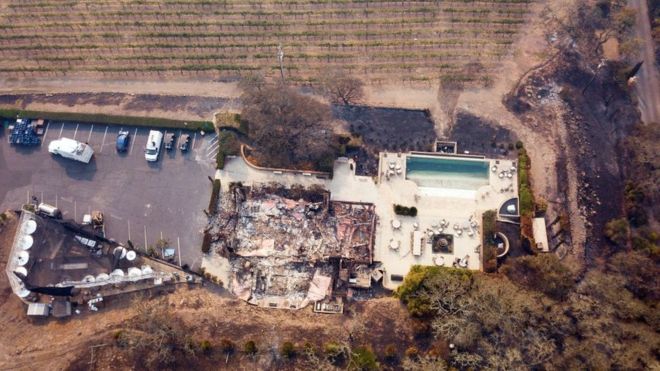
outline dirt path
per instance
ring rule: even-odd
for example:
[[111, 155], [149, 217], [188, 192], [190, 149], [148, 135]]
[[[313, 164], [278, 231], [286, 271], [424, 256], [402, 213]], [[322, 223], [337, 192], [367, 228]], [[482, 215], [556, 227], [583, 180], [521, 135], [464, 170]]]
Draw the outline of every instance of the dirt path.
[[13, 94], [26, 93], [105, 93], [110, 92], [132, 94], [151, 94], [185, 96], [222, 97], [235, 98], [241, 94], [237, 83], [229, 83], [217, 82], [209, 80], [167, 81], [112, 80], [100, 80], [68, 78], [64, 79], [0, 79], [0, 93], [9, 93]]
[[652, 36], [649, 18], [649, 14], [646, 0], [630, 0], [629, 5], [637, 11], [635, 30], [636, 36], [641, 40], [641, 45], [640, 56], [644, 63], [638, 74], [638, 80], [636, 86], [636, 90], [640, 101], [639, 106], [642, 116], [643, 123], [660, 123], [660, 79], [658, 76], [658, 69], [655, 63], [655, 43]]

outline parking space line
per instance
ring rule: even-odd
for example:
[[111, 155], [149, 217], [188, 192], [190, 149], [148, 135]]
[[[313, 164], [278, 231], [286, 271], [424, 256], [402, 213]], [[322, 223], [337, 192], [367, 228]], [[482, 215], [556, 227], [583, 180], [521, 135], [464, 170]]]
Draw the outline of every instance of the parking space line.
[[41, 144], [42, 147], [45, 142], [49, 127], [50, 123], [51, 122], [48, 122], [45, 129], [42, 139]]
[[195, 131], [193, 138], [191, 149], [192, 151], [195, 147], [196, 135], [196, 133]]
[[91, 137], [93, 130], [94, 126], [92, 123], [90, 130], [87, 141], [88, 144], [91, 139]]
[[216, 135], [210, 140], [209, 145], [211, 145], [218, 141], [218, 136]]
[[106, 138], [108, 129], [109, 126], [106, 126], [102, 141], [101, 147], [99, 152], [102, 153]]
[[64, 123], [62, 123], [59, 135], [59, 138], [62, 138], [63, 129], [64, 127]]
[[26, 203], [27, 204], [31, 203], [30, 202], [30, 192], [31, 191], [27, 190]]
[[207, 150], [207, 155], [213, 152], [217, 149], [219, 148], [219, 143], [217, 143], [213, 145]]
[[40, 193], [40, 194], [41, 195], [40, 202], [44, 202], [44, 194], [42, 190]]
[[206, 156], [208, 156], [214, 153], [218, 150], [219, 146], [214, 147], [216, 148], [212, 148], [207, 151], [206, 152]]
[[146, 254], [147, 251], [147, 244], [148, 246], [147, 237], [147, 232], [146, 225], [144, 225], [144, 242], [145, 240], [144, 248]]
[[57, 194], [56, 192], [55, 205], [56, 209], [58, 206], [58, 198], [59, 198]]
[[77, 203], [74, 199], [74, 221], [77, 221]]
[[131, 235], [130, 220], [127, 220], [128, 230], [128, 239], [130, 242], [131, 238]]
[[181, 263], [180, 245], [180, 240], [178, 235], [177, 238], [177, 248], [178, 254], [179, 266], [182, 266]]
[[78, 127], [79, 129], [79, 124], [76, 124], [76, 127], [74, 133], [73, 139], [75, 140], [77, 135]]
[[133, 139], [131, 142], [131, 147], [129, 151], [129, 155], [132, 154], [133, 147], [137, 138], [137, 134], [138, 130], [136, 127]]

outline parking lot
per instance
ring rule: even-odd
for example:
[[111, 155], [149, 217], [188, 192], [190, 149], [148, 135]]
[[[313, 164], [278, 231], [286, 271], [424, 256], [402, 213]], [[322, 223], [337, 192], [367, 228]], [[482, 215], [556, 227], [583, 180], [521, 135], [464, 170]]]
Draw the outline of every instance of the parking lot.
[[[190, 151], [183, 153], [178, 148], [167, 151], [162, 147], [158, 161], [149, 164], [144, 157], [144, 150], [150, 128], [92, 124], [51, 121], [46, 126], [41, 146], [33, 147], [11, 146], [7, 140], [7, 132], [3, 131], [0, 143], [0, 209], [14, 209], [34, 198], [61, 208], [64, 217], [81, 222], [84, 215], [98, 209], [105, 214], [107, 236], [121, 242], [131, 241], [136, 248], [155, 246], [158, 240], [164, 239], [177, 251], [175, 262], [196, 267], [200, 264], [202, 231], [208, 221], [203, 211], [208, 205], [211, 187], [208, 177], [214, 174], [218, 143], [215, 133], [203, 135], [191, 131]], [[47, 148], [49, 141], [65, 137], [89, 143], [96, 152], [89, 165], [49, 154]], [[120, 129], [129, 131], [131, 137], [127, 152], [118, 153], [115, 148], [115, 140]], [[176, 146], [183, 131], [170, 129], [176, 136]]]

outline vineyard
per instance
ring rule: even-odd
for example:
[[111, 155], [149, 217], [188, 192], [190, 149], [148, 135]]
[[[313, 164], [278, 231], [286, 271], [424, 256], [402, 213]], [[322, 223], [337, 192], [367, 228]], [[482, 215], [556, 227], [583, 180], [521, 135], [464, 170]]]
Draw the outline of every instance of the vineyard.
[[312, 82], [330, 68], [345, 69], [373, 84], [391, 81], [423, 83], [439, 79], [484, 84], [500, 60], [511, 53], [511, 46], [526, 19], [532, 0], [454, 0], [430, 1], [308, 0], [167, 0], [163, 1], [147, 0], [13, 0], [0, 3], [0, 76], [21, 78], [70, 76], [111, 79], [216, 79], [227, 82], [256, 70], [268, 76], [279, 76], [278, 45], [283, 46], [285, 75], [289, 81], [302, 84]]

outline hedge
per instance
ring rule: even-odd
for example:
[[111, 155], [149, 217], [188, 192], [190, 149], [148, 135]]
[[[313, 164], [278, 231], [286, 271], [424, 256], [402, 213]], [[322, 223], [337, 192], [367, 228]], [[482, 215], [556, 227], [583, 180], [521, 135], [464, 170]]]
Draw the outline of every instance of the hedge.
[[216, 169], [223, 169], [226, 156], [231, 155], [239, 155], [240, 151], [240, 143], [237, 138], [235, 133], [225, 130], [221, 130], [219, 136], [218, 141], [219, 145], [219, 149], [216, 158]]
[[529, 157], [524, 148], [520, 148], [518, 155], [518, 170], [519, 192], [520, 214], [523, 215], [531, 215], [534, 210], [534, 198], [529, 181], [529, 169], [531, 165]]
[[207, 231], [205, 231], [203, 235], [203, 239], [201, 249], [204, 254], [208, 254], [211, 250], [211, 242], [212, 238], [211, 234]]
[[496, 232], [496, 224], [497, 212], [494, 210], [488, 210], [482, 214], [483, 238], [483, 261], [484, 271], [491, 273], [497, 271], [497, 255], [496, 250], [497, 248], [494, 242], [493, 236]]
[[215, 215], [217, 212], [218, 204], [220, 189], [221, 184], [219, 179], [215, 179], [214, 181], [213, 179], [213, 184], [211, 197], [209, 203], [208, 211], [210, 215]]
[[0, 117], [11, 118], [21, 117], [26, 118], [42, 118], [51, 120], [81, 122], [84, 123], [100, 123], [114, 125], [122, 125], [173, 128], [183, 128], [193, 130], [202, 130], [210, 132], [214, 131], [213, 124], [209, 121], [176, 120], [150, 117], [127, 116], [68, 112], [61, 112], [39, 111], [26, 110], [7, 108], [0, 108]]

